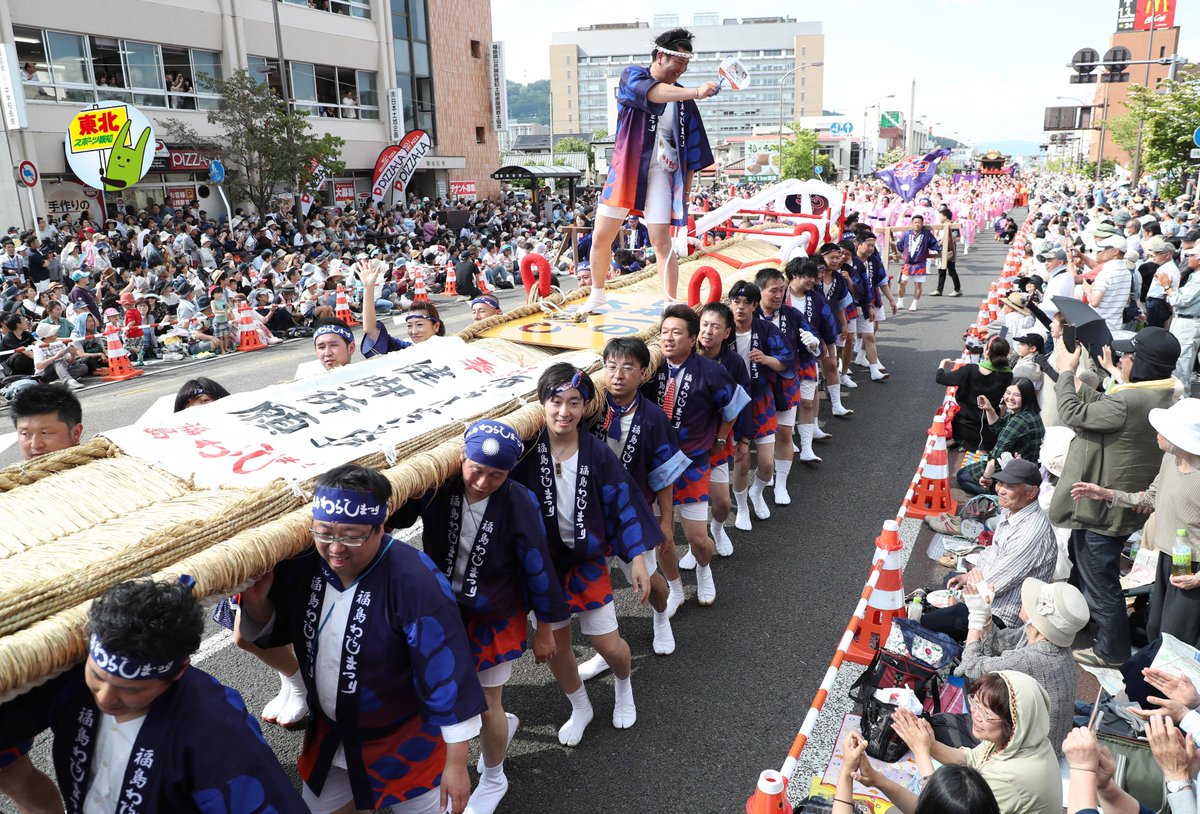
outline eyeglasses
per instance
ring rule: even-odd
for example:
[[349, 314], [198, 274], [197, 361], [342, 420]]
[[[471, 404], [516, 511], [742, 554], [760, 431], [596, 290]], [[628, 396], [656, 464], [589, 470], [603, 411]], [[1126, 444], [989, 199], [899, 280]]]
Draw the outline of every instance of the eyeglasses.
[[979, 702], [975, 698], [971, 698], [970, 713], [973, 718], [981, 723], [990, 724], [1000, 723], [1002, 721], [1001, 717], [990, 712]]
[[605, 369], [608, 373], [613, 374], [619, 372], [623, 375], [628, 376], [643, 370], [641, 367], [630, 364], [624, 364], [618, 365], [614, 363], [605, 363]]
[[319, 531], [315, 528], [309, 528], [314, 540], [319, 543], [327, 545], [331, 545], [337, 543], [350, 548], [356, 548], [360, 547], [370, 538], [371, 534], [361, 535], [333, 535]]

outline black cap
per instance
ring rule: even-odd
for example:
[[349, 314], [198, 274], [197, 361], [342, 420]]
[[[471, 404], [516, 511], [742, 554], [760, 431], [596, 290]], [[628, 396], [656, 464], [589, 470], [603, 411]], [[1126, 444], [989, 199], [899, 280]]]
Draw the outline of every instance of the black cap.
[[761, 291], [758, 286], [753, 283], [746, 281], [737, 281], [731, 287], [729, 293], [729, 301], [739, 298], [744, 298], [754, 303], [761, 302]]
[[1012, 460], [993, 476], [993, 480], [1003, 483], [1014, 484], [1020, 483], [1038, 487], [1042, 482], [1040, 470], [1037, 465], [1027, 460], [1017, 458]]
[[1200, 230], [1191, 230], [1185, 234], [1182, 238], [1182, 242], [1193, 242], [1200, 241]]
[[1115, 340], [1110, 344], [1114, 352], [1123, 353], [1132, 353], [1146, 362], [1157, 365], [1174, 366], [1181, 353], [1181, 345], [1178, 338], [1165, 329], [1154, 327], [1147, 327], [1137, 332], [1131, 339]]
[[1028, 333], [1015, 338], [1015, 342], [1033, 347], [1038, 354], [1044, 352], [1045, 344], [1045, 340], [1042, 335], [1035, 333]]

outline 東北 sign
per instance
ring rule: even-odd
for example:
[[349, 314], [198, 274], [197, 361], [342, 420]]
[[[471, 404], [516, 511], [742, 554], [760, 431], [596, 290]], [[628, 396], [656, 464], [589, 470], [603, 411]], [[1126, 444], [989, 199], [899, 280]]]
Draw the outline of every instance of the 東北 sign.
[[89, 186], [106, 191], [119, 192], [137, 184], [150, 169], [154, 159], [155, 136], [152, 125], [145, 115], [135, 107], [121, 102], [105, 102], [79, 112], [69, 121], [65, 146], [67, 163], [78, 178]]

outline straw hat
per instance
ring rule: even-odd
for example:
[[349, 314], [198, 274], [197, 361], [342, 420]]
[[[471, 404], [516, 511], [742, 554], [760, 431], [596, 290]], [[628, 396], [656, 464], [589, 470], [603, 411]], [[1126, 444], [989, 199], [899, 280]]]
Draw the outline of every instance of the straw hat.
[[1200, 454], [1200, 399], [1186, 398], [1177, 402], [1169, 408], [1155, 408], [1150, 411], [1149, 420], [1152, 426], [1175, 447], [1192, 454]]
[[1090, 612], [1086, 601], [1078, 589], [1065, 582], [1049, 583], [1033, 578], [1026, 578], [1022, 584], [1021, 591], [1022, 605], [1032, 625], [1051, 643], [1060, 647], [1071, 647], [1076, 634], [1089, 622]]
[[1015, 292], [1009, 294], [1002, 298], [1001, 302], [1019, 313], [1027, 316], [1031, 314], [1026, 304], [1027, 298], [1024, 293]]

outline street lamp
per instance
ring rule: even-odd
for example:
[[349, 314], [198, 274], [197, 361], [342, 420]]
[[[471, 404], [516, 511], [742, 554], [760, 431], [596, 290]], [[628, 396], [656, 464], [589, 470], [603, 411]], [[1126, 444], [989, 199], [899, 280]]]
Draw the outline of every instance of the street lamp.
[[[797, 70], [801, 70], [810, 67], [820, 67], [824, 65], [824, 61], [818, 61], [811, 63], [802, 63], [784, 73], [777, 82], [779, 94], [779, 118], [778, 141], [778, 171], [779, 181], [783, 181], [783, 116], [784, 82], [788, 76], [795, 74]], [[793, 105], [795, 97], [795, 91], [793, 91]]]

